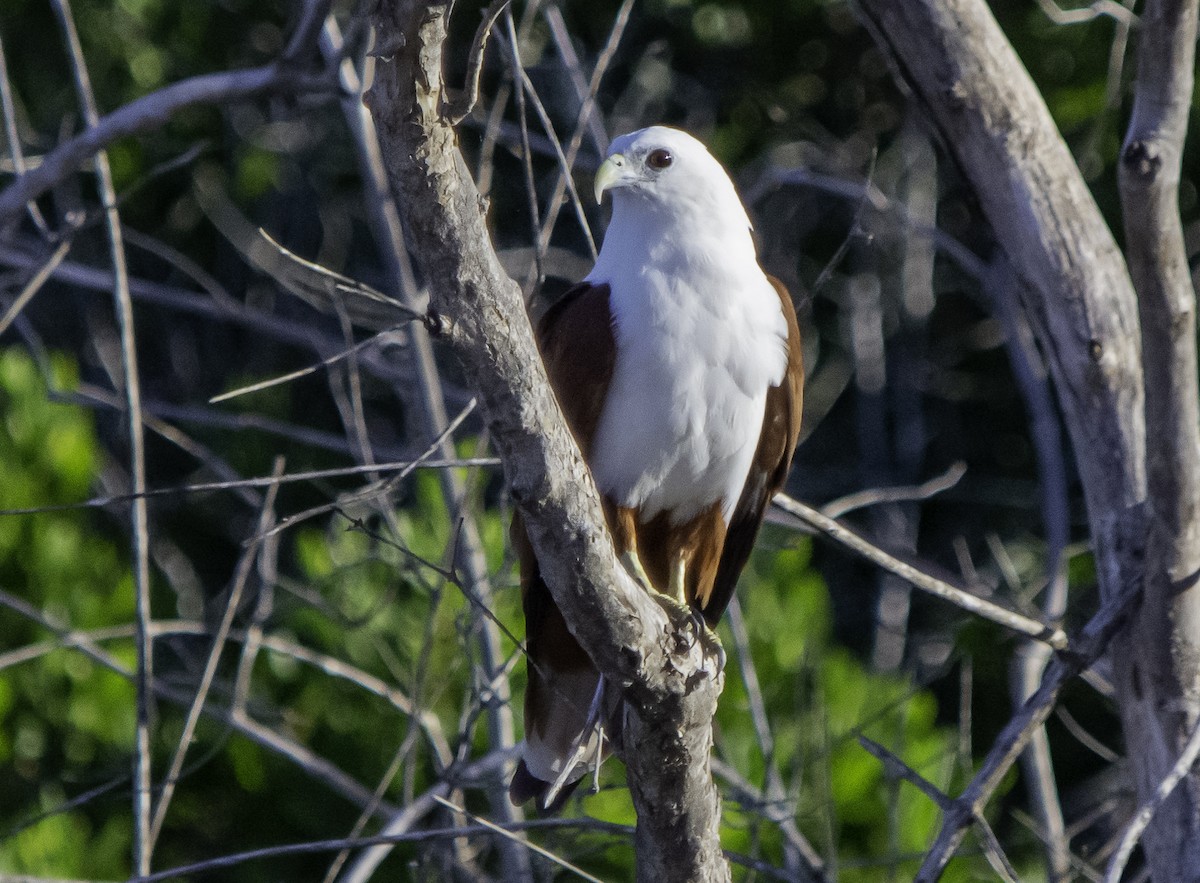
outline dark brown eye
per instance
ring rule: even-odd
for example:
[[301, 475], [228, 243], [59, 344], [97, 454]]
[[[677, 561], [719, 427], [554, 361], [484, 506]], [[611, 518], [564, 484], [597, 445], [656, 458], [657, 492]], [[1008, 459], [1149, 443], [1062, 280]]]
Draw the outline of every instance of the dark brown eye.
[[659, 148], [650, 152], [647, 157], [647, 164], [651, 167], [657, 169], [664, 169], [670, 166], [673, 161], [673, 157], [669, 150], [663, 148]]

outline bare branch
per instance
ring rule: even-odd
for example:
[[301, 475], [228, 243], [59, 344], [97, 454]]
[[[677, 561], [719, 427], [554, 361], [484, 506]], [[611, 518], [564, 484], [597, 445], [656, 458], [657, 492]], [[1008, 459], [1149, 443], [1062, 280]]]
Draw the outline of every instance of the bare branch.
[[1125, 595], [1107, 602], [1072, 642], [1072, 651], [1061, 653], [1051, 661], [1038, 689], [1002, 730], [975, 776], [945, 814], [942, 826], [915, 879], [927, 883], [937, 880], [961, 843], [968, 827], [978, 818], [1006, 773], [1050, 714], [1065, 683], [1088, 667], [1106, 651], [1112, 638], [1124, 624], [1129, 611], [1140, 594], [1134, 589]]
[[828, 518], [836, 519], [856, 510], [885, 503], [908, 502], [927, 500], [956, 486], [966, 473], [966, 464], [958, 460], [948, 467], [945, 472], [915, 486], [872, 488], [845, 495], [829, 502], [822, 506], [820, 512]]
[[[26, 165], [17, 126], [15, 105], [11, 82], [8, 73], [6, 57], [2, 39], [0, 39], [0, 113], [3, 117], [5, 133], [14, 172], [19, 176], [25, 173]], [[37, 205], [30, 202], [29, 209], [30, 215], [42, 235], [50, 239], [50, 231]], [[0, 228], [5, 225], [0, 222]]]
[[[104, 207], [114, 279], [113, 297], [120, 337], [122, 378], [127, 408], [130, 472], [133, 494], [130, 509], [136, 616], [137, 687], [133, 801], [134, 822], [133, 865], [138, 874], [149, 871], [153, 849], [150, 814], [152, 765], [151, 738], [153, 659], [153, 642], [148, 630], [152, 617], [150, 596], [149, 547], [149, 525], [144, 494], [146, 487], [145, 455], [140, 385], [133, 314], [125, 252], [111, 171], [106, 153], [101, 149], [94, 156], [100, 198]], [[67, 0], [54, 0], [53, 7], [63, 32], [75, 80], [77, 95], [89, 132], [99, 126], [99, 116], [79, 38]]]
[[71, 247], [73, 239], [67, 238], [58, 245], [21, 291], [0, 319], [0, 335], [4, 332], [40, 290], [65, 258]]
[[93, 498], [77, 503], [0, 510], [0, 517], [90, 508], [98, 508], [131, 501], [139, 496], [147, 499], [155, 497], [260, 487], [270, 487], [276, 484], [317, 481], [332, 478], [360, 475], [379, 472], [395, 472], [407, 474], [415, 469], [438, 469], [492, 467], [502, 464], [498, 458], [465, 458], [446, 460], [434, 458], [306, 471], [282, 475], [278, 478], [264, 477], [208, 482], [149, 489], [139, 495], [121, 494]]
[[[1195, 0], [1149, 0], [1143, 11], [1133, 112], [1122, 150], [1118, 173], [1129, 266], [1138, 295], [1145, 369], [1146, 433], [1155, 441], [1147, 450], [1148, 497], [1151, 502], [1145, 599], [1117, 659], [1136, 659], [1137, 665], [1116, 665], [1118, 691], [1127, 744], [1140, 746], [1131, 756], [1139, 797], [1149, 801], [1200, 721], [1200, 634], [1195, 625], [1200, 617], [1200, 432], [1200, 385], [1197, 378], [1196, 304], [1178, 202], [1181, 161], [1192, 101], [1199, 3]], [[1146, 832], [1148, 862], [1157, 879], [1176, 879], [1200, 866], [1200, 775], [1188, 775]]]
[[[580, 103], [574, 131], [566, 149], [566, 165], [570, 170], [575, 168], [585, 131], [590, 131], [598, 154], [603, 154], [607, 147], [596, 98], [601, 82], [616, 52], [632, 11], [633, 0], [625, 0], [617, 12], [605, 46], [598, 57], [590, 79], [585, 83], [577, 65], [568, 64]], [[560, 169], [535, 246], [540, 254], [546, 254], [569, 182], [566, 170]], [[567, 61], [575, 56], [558, 6], [550, 5], [545, 8], [544, 15], [561, 56]]]
[[441, 56], [447, 25], [446, 5], [384, 0], [373, 20], [386, 44], [398, 26], [405, 43], [403, 51], [377, 65], [375, 83], [368, 97], [376, 118], [392, 182], [430, 284], [432, 306], [452, 319], [455, 332], [450, 344], [482, 398], [491, 435], [505, 462], [506, 474], [551, 591], [570, 628], [605, 677], [623, 688], [627, 703], [625, 741], [631, 791], [638, 814], [639, 880], [726, 880], [730, 874], [719, 846], [719, 797], [708, 772], [712, 716], [720, 683], [701, 641], [690, 640], [691, 614], [659, 603], [635, 585], [616, 560], [593, 481], [551, 393], [517, 286], [504, 274], [490, 242], [477, 193], [455, 143], [454, 131], [439, 113], [442, 93]]
[[[239, 562], [220, 623], [214, 636], [208, 657], [175, 752], [167, 771], [149, 829], [149, 840], [151, 850], [160, 834], [173, 793], [209, 691], [216, 674], [216, 670], [241, 602], [241, 597], [255, 560], [260, 550], [260, 543], [253, 543], [245, 550]], [[262, 506], [259, 521], [259, 533], [264, 532], [274, 517], [274, 505], [279, 489], [278, 478], [283, 474], [284, 462], [281, 456], [276, 460], [272, 478], [276, 480], [270, 485]]]
[[[256, 721], [243, 712], [224, 710], [207, 705], [205, 713], [262, 746], [286, 758], [312, 778], [355, 805], [364, 806], [372, 802], [371, 792], [335, 765], [310, 749]], [[95, 645], [87, 634], [63, 627], [22, 599], [0, 589], [0, 604], [54, 632], [71, 647], [105, 668], [131, 681], [137, 681], [137, 671], [132, 671], [110, 654]], [[157, 696], [184, 707], [190, 707], [193, 697], [189, 692], [168, 685], [159, 679], [154, 679], [149, 685]], [[389, 804], [380, 804], [376, 815], [387, 817], [395, 813], [395, 808]]]
[[1151, 797], [1143, 803], [1124, 831], [1118, 849], [1110, 861], [1105, 877], [1105, 883], [1119, 883], [1128, 860], [1143, 833], [1150, 823], [1158, 809], [1165, 803], [1181, 780], [1190, 773], [1200, 755], [1200, 725], [1196, 725], [1177, 761], [1155, 790]]
[[468, 68], [464, 93], [455, 100], [445, 100], [443, 112], [451, 125], [457, 125], [469, 115], [478, 101], [481, 76], [487, 41], [496, 22], [511, 0], [493, 0], [482, 13], [483, 20], [479, 26], [474, 37], [468, 58]]
[[1094, 0], [1086, 6], [1068, 9], [1064, 9], [1052, 0], [1035, 0], [1043, 12], [1054, 23], [1060, 25], [1071, 25], [1085, 23], [1100, 17], [1109, 17], [1124, 25], [1131, 26], [1138, 24], [1138, 18], [1127, 8], [1114, 0]]
[[822, 513], [781, 493], [773, 498], [774, 505], [791, 515], [810, 528], [824, 535], [912, 585], [1016, 632], [1043, 642], [1060, 651], [1068, 646], [1067, 637], [1061, 629], [1041, 623], [936, 578], [894, 557]]
[[[774, 741], [753, 658], [750, 652], [749, 637], [739, 600], [735, 593], [728, 608], [728, 621], [737, 653], [738, 664], [749, 701], [750, 713], [766, 769], [764, 793], [764, 802], [778, 809], [789, 805], [778, 769]], [[808, 878], [825, 881], [825, 862], [800, 831], [791, 812], [769, 812], [767, 817], [778, 824], [784, 836], [786, 870], [797, 876], [802, 866]]]
[[435, 796], [434, 800], [440, 804], [456, 812], [464, 814], [468, 818], [487, 829], [501, 834], [507, 838], [516, 841], [526, 848], [546, 858], [590, 883], [604, 883], [597, 878], [551, 852], [535, 844], [522, 840], [503, 828], [472, 814], [439, 796]]
[[85, 130], [44, 156], [40, 164], [19, 176], [0, 193], [0, 226], [7, 224], [29, 203], [69, 176], [98, 151], [120, 138], [156, 129], [181, 110], [199, 104], [231, 103], [275, 92], [306, 91], [329, 87], [327, 82], [300, 75], [291, 69], [277, 64], [271, 64], [258, 68], [203, 75], [172, 84], [136, 100], [97, 120]]

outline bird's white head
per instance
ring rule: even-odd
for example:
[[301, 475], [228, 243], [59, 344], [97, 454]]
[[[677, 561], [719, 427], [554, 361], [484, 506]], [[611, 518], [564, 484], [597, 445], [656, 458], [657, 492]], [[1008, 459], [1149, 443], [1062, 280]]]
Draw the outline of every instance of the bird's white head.
[[703, 266], [709, 275], [724, 268], [728, 273], [743, 272], [746, 266], [758, 268], [749, 218], [726, 171], [699, 141], [681, 130], [656, 125], [615, 138], [594, 180], [597, 200], [611, 192], [614, 210], [597, 262], [587, 280], [610, 282], [630, 273], [641, 273], [646, 266]]
[[600, 203], [605, 192], [611, 192], [615, 208], [624, 203], [640, 203], [643, 209], [683, 216], [693, 212], [720, 218], [749, 229], [750, 223], [734, 187], [725, 170], [700, 141], [680, 130], [663, 126], [653, 126], [617, 137], [611, 144], [595, 179], [595, 196]]

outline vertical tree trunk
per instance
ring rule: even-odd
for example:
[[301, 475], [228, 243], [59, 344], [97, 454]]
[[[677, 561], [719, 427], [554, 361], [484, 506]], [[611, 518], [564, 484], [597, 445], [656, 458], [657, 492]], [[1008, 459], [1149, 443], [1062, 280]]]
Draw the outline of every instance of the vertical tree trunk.
[[[1200, 718], [1200, 521], [1200, 394], [1197, 384], [1195, 301], [1177, 200], [1183, 146], [1192, 97], [1198, 0], [1150, 0], [1144, 9], [1138, 34], [1138, 62], [1134, 109], [1121, 156], [1119, 175], [1129, 266], [1139, 298], [1145, 371], [1149, 534], [1144, 599], [1128, 631], [1119, 637], [1114, 658], [1131, 660], [1131, 665], [1117, 667], [1120, 705], [1139, 796], [1144, 800], [1171, 769]], [[1200, 881], [1200, 775], [1188, 775], [1161, 807], [1143, 838], [1156, 881]]]
[[[1146, 592], [1131, 627], [1114, 641], [1113, 656], [1130, 763], [1142, 798], [1148, 796], [1171, 767], [1197, 718], [1200, 683], [1200, 593], [1193, 587], [1200, 562], [1196, 508], [1200, 493], [1194, 309], [1175, 200], [1182, 135], [1190, 97], [1197, 10], [1192, 0], [1151, 3], [1143, 20], [1138, 108], [1122, 160], [1122, 181], [1133, 272], [1142, 299], [1140, 314], [1129, 271], [1037, 89], [982, 0], [858, 0], [862, 18], [893, 62], [898, 80], [920, 101], [972, 185], [1023, 286], [1022, 302], [1050, 366], [1083, 482], [1103, 599], [1137, 590]], [[1154, 878], [1165, 883], [1200, 879], [1200, 782], [1192, 775], [1146, 834]], [[1142, 366], [1143, 341], [1147, 355], [1145, 379]], [[1147, 456], [1147, 433], [1154, 441]]]

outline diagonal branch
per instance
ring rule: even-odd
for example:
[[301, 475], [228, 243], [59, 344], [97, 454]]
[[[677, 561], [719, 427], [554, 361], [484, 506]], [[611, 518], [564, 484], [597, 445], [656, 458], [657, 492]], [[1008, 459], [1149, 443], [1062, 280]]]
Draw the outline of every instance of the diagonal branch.
[[1044, 643], [1057, 650], [1063, 650], [1069, 645], [1063, 629], [1042, 623], [967, 591], [949, 584], [889, 554], [833, 519], [810, 507], [779, 492], [773, 499], [773, 504], [809, 527], [878, 566], [908, 582], [913, 586], [948, 601], [968, 611], [997, 623], [1013, 631]]
[[327, 81], [304, 76], [289, 67], [278, 64], [270, 64], [257, 68], [203, 75], [174, 83], [140, 98], [97, 120], [84, 131], [63, 143], [43, 157], [40, 164], [20, 175], [0, 193], [0, 227], [12, 221], [25, 206], [65, 179], [98, 151], [120, 138], [157, 129], [179, 111], [198, 104], [226, 104], [276, 92], [301, 91], [329, 87]]
[[1072, 642], [1072, 651], [1058, 656], [1051, 661], [1038, 689], [1005, 726], [993, 744], [980, 768], [965, 789], [946, 810], [941, 829], [915, 880], [930, 883], [937, 880], [961, 843], [969, 827], [980, 817], [987, 803], [1007, 772], [1051, 713], [1063, 686], [1095, 662], [1107, 649], [1112, 638], [1124, 624], [1130, 608], [1139, 596], [1138, 591], [1130, 590], [1124, 596], [1107, 602]]
[[505, 464], [508, 481], [555, 600], [571, 630], [607, 680], [622, 687], [627, 701], [625, 729], [630, 785], [638, 815], [639, 880], [728, 880], [729, 871], [719, 844], [719, 796], [709, 773], [712, 717], [722, 678], [701, 643], [691, 633], [691, 617], [685, 610], [661, 604], [636, 586], [619, 564], [606, 528], [598, 494], [548, 385], [518, 286], [505, 274], [492, 246], [476, 189], [457, 146], [456, 134], [442, 113], [442, 52], [448, 27], [449, 4], [383, 0], [372, 19], [383, 44], [404, 46], [391, 59], [381, 59], [367, 100], [375, 115], [391, 182], [430, 288], [431, 307], [449, 320], [447, 340], [484, 405], [489, 432]]

